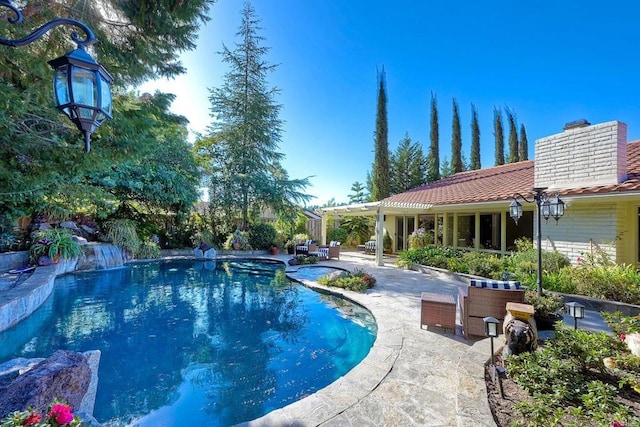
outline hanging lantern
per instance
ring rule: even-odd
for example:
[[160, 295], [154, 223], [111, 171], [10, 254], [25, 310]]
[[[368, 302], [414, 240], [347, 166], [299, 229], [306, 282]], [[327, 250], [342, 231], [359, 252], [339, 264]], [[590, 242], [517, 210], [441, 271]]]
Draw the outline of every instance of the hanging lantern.
[[53, 84], [57, 108], [69, 117], [69, 118], [84, 135], [86, 153], [90, 151], [90, 136], [103, 122], [112, 118], [112, 98], [109, 84], [114, 80], [104, 67], [96, 62], [83, 48], [78, 48], [63, 56], [48, 62], [55, 71]]

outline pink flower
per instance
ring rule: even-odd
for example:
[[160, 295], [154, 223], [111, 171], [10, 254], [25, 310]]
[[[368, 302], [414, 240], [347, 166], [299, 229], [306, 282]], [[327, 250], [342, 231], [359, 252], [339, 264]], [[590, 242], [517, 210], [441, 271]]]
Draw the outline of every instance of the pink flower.
[[619, 335], [619, 339], [624, 342], [626, 339], [626, 334], [624, 333], [622, 333]]
[[611, 427], [624, 427], [626, 426], [622, 423], [616, 420], [614, 420], [611, 425]]
[[56, 422], [60, 424], [67, 424], [73, 421], [74, 416], [69, 405], [61, 404], [54, 404], [51, 409], [48, 415], [51, 418], [55, 419]]
[[31, 413], [22, 423], [22, 425], [26, 426], [30, 426], [38, 424], [41, 420], [41, 415], [37, 413]]

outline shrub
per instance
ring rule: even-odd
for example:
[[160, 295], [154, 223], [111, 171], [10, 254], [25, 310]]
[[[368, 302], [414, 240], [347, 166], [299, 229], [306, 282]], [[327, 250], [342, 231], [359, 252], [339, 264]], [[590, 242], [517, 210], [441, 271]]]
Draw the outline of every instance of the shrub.
[[140, 240], [136, 231], [135, 222], [128, 219], [113, 219], [105, 222], [103, 226], [104, 230], [104, 237], [107, 241], [124, 248], [134, 255], [136, 253], [140, 245]]
[[251, 247], [255, 249], [264, 250], [269, 249], [276, 240], [277, 238], [277, 233], [274, 226], [270, 224], [264, 223], [259, 223], [251, 227], [248, 234], [248, 242]]
[[464, 253], [462, 258], [467, 268], [467, 273], [483, 277], [495, 279], [500, 279], [502, 275], [503, 265], [501, 258], [500, 258], [494, 254], [482, 252], [472, 251]]
[[611, 368], [605, 365], [605, 360], [628, 357], [629, 352], [622, 347], [618, 338], [605, 332], [592, 333], [561, 326], [556, 329], [555, 337], [551, 339], [538, 351], [509, 357], [506, 361], [508, 375], [530, 394], [532, 403], [522, 402], [516, 405], [516, 411], [520, 414], [520, 418], [512, 422], [515, 426], [534, 425], [613, 425], [614, 421], [636, 426], [640, 421], [632, 415], [631, 411], [617, 399], [620, 389], [631, 380], [625, 368]]
[[432, 230], [427, 231], [423, 228], [419, 228], [413, 232], [409, 237], [409, 242], [410, 248], [414, 248], [423, 247], [430, 245], [434, 243], [434, 235]]
[[347, 231], [341, 228], [335, 228], [337, 229], [333, 229], [328, 232], [327, 237], [329, 241], [336, 241], [341, 242], [343, 243], [347, 241]]
[[352, 273], [347, 272], [339, 277], [323, 276], [318, 279], [318, 282], [323, 285], [337, 287], [358, 292], [362, 292], [374, 286], [377, 280], [371, 275], [360, 269], [356, 269]]
[[298, 265], [316, 264], [318, 262], [318, 258], [315, 256], [310, 256], [298, 255], [295, 257]]
[[139, 259], [154, 259], [160, 257], [160, 250], [159, 245], [151, 241], [143, 241], [139, 246], [138, 250], [135, 254], [135, 257]]
[[564, 305], [563, 303], [563, 299], [560, 295], [547, 292], [543, 292], [542, 296], [538, 296], [537, 290], [530, 289], [525, 292], [525, 303], [533, 306], [537, 316], [547, 318], [552, 316], [560, 312]]

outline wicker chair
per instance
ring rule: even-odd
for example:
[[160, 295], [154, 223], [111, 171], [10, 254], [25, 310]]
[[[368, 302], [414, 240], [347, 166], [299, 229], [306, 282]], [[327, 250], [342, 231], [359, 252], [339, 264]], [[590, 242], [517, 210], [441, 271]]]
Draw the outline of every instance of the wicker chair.
[[524, 303], [525, 289], [520, 287], [520, 282], [510, 281], [471, 280], [468, 288], [459, 287], [458, 302], [460, 309], [460, 317], [465, 338], [472, 336], [485, 336], [484, 317], [494, 317], [499, 321], [498, 330], [502, 330], [502, 323], [506, 314], [506, 304], [509, 302]]

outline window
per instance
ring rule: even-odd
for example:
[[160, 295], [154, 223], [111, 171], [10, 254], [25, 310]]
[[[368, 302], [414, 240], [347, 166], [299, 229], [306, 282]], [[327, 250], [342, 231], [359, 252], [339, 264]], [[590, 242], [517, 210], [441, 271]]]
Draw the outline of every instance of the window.
[[480, 248], [497, 250], [501, 249], [501, 213], [491, 213], [489, 214], [480, 214]]
[[475, 215], [471, 214], [465, 214], [463, 215], [459, 214], [457, 218], [458, 222], [457, 227], [457, 247], [461, 248], [470, 247], [474, 247], [475, 233]]

